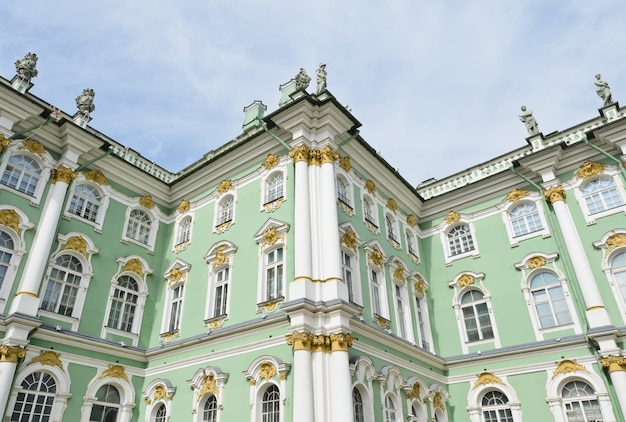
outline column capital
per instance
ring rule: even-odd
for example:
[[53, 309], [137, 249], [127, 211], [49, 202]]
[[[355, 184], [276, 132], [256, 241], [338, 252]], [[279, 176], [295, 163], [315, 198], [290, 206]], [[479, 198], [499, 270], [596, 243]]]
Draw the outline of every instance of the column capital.
[[24, 358], [26, 354], [26, 350], [19, 346], [10, 346], [2, 345], [0, 348], [0, 362], [6, 362], [17, 363], [20, 358]]
[[309, 156], [309, 148], [304, 144], [300, 144], [289, 151], [289, 155], [295, 162], [302, 161], [308, 162]]
[[559, 185], [560, 186], [555, 186], [548, 189], [544, 191], [544, 195], [547, 201], [553, 204], [558, 201], [565, 201], [566, 195], [565, 190]]
[[64, 182], [69, 185], [73, 179], [75, 179], [78, 174], [71, 169], [61, 165], [57, 168], [52, 171], [52, 183], [56, 183], [58, 181]]
[[320, 150], [321, 159], [321, 163], [323, 164], [328, 163], [333, 163], [337, 160], [339, 159], [339, 155], [336, 151], [335, 149], [328, 145], [325, 146], [325, 147]]
[[606, 356], [608, 357], [601, 358], [600, 361], [602, 365], [609, 373], [619, 371], [626, 371], [626, 358], [621, 356]]
[[300, 332], [296, 332], [286, 335], [286, 341], [289, 346], [293, 345], [293, 351], [303, 350], [310, 351], [314, 337], [311, 333], [304, 331]]
[[339, 351], [348, 351], [348, 348], [354, 344], [354, 338], [350, 334], [342, 333], [334, 333], [330, 335], [331, 349], [332, 352]]

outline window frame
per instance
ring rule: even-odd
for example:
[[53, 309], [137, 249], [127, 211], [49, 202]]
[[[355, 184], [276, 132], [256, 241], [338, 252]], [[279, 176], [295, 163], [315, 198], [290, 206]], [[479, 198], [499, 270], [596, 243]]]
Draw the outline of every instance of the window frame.
[[216, 200], [215, 207], [213, 231], [215, 233], [221, 233], [227, 230], [235, 223], [236, 209], [236, 197], [234, 192], [224, 193], [219, 200]]
[[[569, 293], [565, 286], [565, 279], [560, 277], [557, 273], [548, 269], [540, 269], [530, 273], [527, 278], [528, 294], [531, 300], [531, 304], [534, 311], [534, 318], [537, 324], [538, 329], [542, 331], [552, 331], [574, 326], [574, 313], [570, 303], [567, 299]], [[558, 316], [554, 303], [554, 299], [551, 294], [555, 289], [559, 290], [562, 296], [562, 300], [567, 306], [568, 314], [570, 321], [566, 323], [559, 323]], [[539, 305], [548, 304], [550, 312], [550, 316], [554, 321], [554, 325], [544, 327], [539, 312]], [[551, 277], [554, 277], [554, 282], [550, 284], [536, 287], [532, 287], [533, 281], [544, 274], [550, 274]], [[543, 290], [548, 297], [548, 301], [537, 302], [535, 294]]]
[[[457, 215], [455, 219], [449, 221], [449, 217], [445, 218], [440, 224], [438, 228], [440, 232], [440, 238], [444, 253], [445, 264], [448, 265], [457, 260], [468, 257], [476, 258], [480, 256], [479, 246], [473, 221], [465, 216]], [[452, 238], [449, 237], [450, 232], [462, 226], [466, 226], [473, 245], [473, 249], [464, 250], [460, 253], [452, 255], [452, 250], [450, 247], [450, 242]]]
[[[86, 178], [84, 174], [79, 173], [71, 185], [69, 190], [68, 197], [63, 216], [68, 219], [75, 219], [89, 225], [93, 226], [96, 232], [101, 232], [112, 194], [112, 189], [107, 185], [101, 185]], [[76, 190], [81, 186], [86, 186], [97, 191], [100, 196], [100, 203], [94, 220], [91, 220], [80, 215], [72, 212], [70, 210], [74, 196], [77, 195]]]
[[[542, 202], [539, 194], [535, 192], [528, 192], [523, 198], [513, 201], [507, 200], [501, 205], [503, 223], [506, 228], [510, 246], [515, 247], [519, 245], [519, 243], [525, 240], [537, 237], [550, 237], [550, 231]], [[511, 214], [514, 211], [519, 207], [525, 205], [525, 204], [535, 206], [538, 220], [541, 224], [541, 229], [517, 235], [515, 231]]]
[[[234, 259], [237, 248], [234, 244], [228, 241], [222, 241], [212, 245], [204, 258], [208, 268], [208, 282], [207, 297], [205, 306], [204, 323], [214, 328], [221, 327], [224, 321], [228, 319], [230, 308], [230, 300], [232, 293], [231, 283]], [[216, 308], [217, 290], [222, 287], [222, 298], [220, 306], [224, 308], [220, 315], [216, 314]], [[225, 272], [229, 273], [227, 279], [218, 279], [219, 274], [223, 274]]]
[[[147, 249], [151, 252], [153, 252], [159, 226], [159, 221], [158, 214], [155, 210], [156, 206], [150, 209], [140, 205], [138, 206], [131, 206], [127, 208], [122, 236], [122, 242], [127, 243], [132, 243]], [[150, 223], [146, 240], [146, 244], [142, 241], [128, 235], [131, 221], [131, 216], [135, 212], [142, 212], [150, 221]], [[141, 227], [142, 222], [138, 222]], [[136, 229], [139, 230], [140, 226]]]
[[[4, 175], [7, 167], [11, 158], [18, 155], [27, 157], [39, 165], [41, 171], [39, 179], [36, 184], [33, 194], [29, 195], [7, 185], [0, 183], [0, 190], [5, 190], [19, 196], [25, 198], [35, 205], [39, 205], [41, 201], [44, 192], [49, 183], [52, 168], [56, 161], [52, 157], [46, 150], [39, 154], [30, 151], [27, 145], [27, 141], [14, 141], [5, 151], [2, 156], [0, 162], [0, 180]], [[29, 142], [34, 142], [40, 146], [39, 142], [29, 140]]]
[[[163, 312], [160, 336], [167, 338], [179, 335], [182, 328], [185, 302], [185, 297], [188, 272], [191, 266], [184, 261], [177, 259], [170, 265], [164, 276], [168, 281]], [[177, 317], [173, 320], [175, 312]], [[176, 295], [177, 291], [181, 293]]]
[[26, 252], [24, 236], [26, 231], [34, 227], [34, 224], [30, 223], [27, 217], [22, 211], [15, 207], [7, 205], [0, 207], [0, 214], [5, 216], [7, 225], [0, 223], [0, 231], [5, 232], [10, 238], [13, 244], [13, 248], [10, 252], [8, 248], [4, 248], [4, 252], [11, 255], [6, 263], [6, 269], [2, 283], [0, 286], [0, 313], [3, 313], [8, 302], [9, 296], [15, 280], [22, 259]]
[[[290, 226], [286, 223], [276, 219], [270, 218], [257, 231], [253, 237], [258, 245], [258, 262], [257, 311], [265, 309], [270, 312], [276, 309], [276, 304], [284, 301], [287, 295], [288, 281], [293, 275], [289, 273], [289, 249], [287, 243], [287, 233]], [[275, 253], [278, 249], [282, 249], [282, 284], [280, 289], [277, 288], [275, 294], [276, 297], [269, 299], [268, 290], [267, 270], [271, 267], [268, 266], [268, 255]], [[279, 266], [278, 261], [270, 263], [272, 268]]]
[[194, 411], [193, 422], [206, 422], [203, 415], [205, 406], [212, 397], [215, 398], [215, 422], [220, 422], [222, 418], [222, 414], [224, 391], [224, 386], [230, 374], [221, 372], [219, 368], [210, 366], [198, 369], [188, 383], [193, 391], [193, 402], [195, 407]]
[[[369, 230], [375, 234], [379, 233], [380, 228], [378, 208], [378, 204], [372, 196], [367, 193], [362, 193], [362, 202], [363, 220]], [[368, 209], [367, 205], [369, 205], [370, 214], [368, 214], [367, 209]]]
[[416, 274], [412, 277], [413, 293], [413, 305], [415, 314], [416, 332], [415, 343], [420, 347], [430, 352], [434, 353], [434, 345], [432, 337], [431, 325], [429, 315], [428, 303], [426, 293], [430, 287], [421, 274]]
[[[626, 196], [624, 182], [620, 176], [620, 172], [618, 167], [614, 165], [606, 165], [602, 164], [602, 171], [589, 177], [575, 177], [563, 186], [568, 187], [572, 189], [576, 199], [579, 204], [581, 212], [587, 225], [595, 224], [597, 219], [622, 212], [626, 215]], [[585, 197], [582, 192], [583, 187], [593, 182], [598, 179], [611, 179], [618, 195], [622, 202], [622, 205], [611, 208], [592, 214], [587, 204]]]
[[132, 410], [135, 406], [135, 391], [133, 385], [126, 379], [118, 377], [114, 377], [104, 372], [104, 367], [102, 374], [95, 376], [88, 384], [85, 395], [83, 397], [83, 403], [81, 407], [81, 421], [88, 421], [90, 417], [93, 405], [96, 401], [96, 394], [101, 387], [108, 384], [114, 386], [118, 391], [120, 395], [120, 399], [119, 410], [116, 422], [130, 422], [132, 415]]
[[176, 253], [182, 250], [186, 249], [186, 247], [192, 243], [192, 238], [194, 219], [191, 214], [184, 214], [177, 220], [173, 248]]

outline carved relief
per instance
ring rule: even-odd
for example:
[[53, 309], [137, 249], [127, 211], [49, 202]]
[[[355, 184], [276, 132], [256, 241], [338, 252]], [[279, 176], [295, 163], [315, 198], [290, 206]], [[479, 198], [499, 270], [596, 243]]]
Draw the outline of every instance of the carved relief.
[[341, 158], [339, 164], [340, 168], [347, 172], [350, 172], [351, 168], [351, 163], [350, 158], [349, 156], [345, 156]]
[[499, 384], [504, 385], [503, 381], [492, 373], [486, 372], [484, 372], [479, 375], [477, 380], [474, 385], [474, 388], [481, 385], [486, 385], [491, 383], [495, 383]]
[[330, 352], [331, 348], [331, 342], [329, 337], [324, 335], [315, 335], [312, 340], [311, 351], [314, 352]]
[[136, 258], [129, 260], [124, 266], [122, 270], [123, 271], [128, 271], [133, 272], [137, 274], [143, 279], [143, 267], [140, 260]]
[[527, 262], [527, 267], [531, 269], [536, 269], [541, 267], [545, 265], [546, 263], [546, 259], [540, 256], [532, 256]]
[[410, 399], [419, 399], [420, 395], [420, 390], [421, 388], [419, 383], [417, 382], [415, 382], [411, 388], [411, 391], [407, 393], [407, 398]]
[[598, 174], [602, 173], [605, 167], [605, 164], [587, 160], [581, 165], [576, 173], [576, 177], [584, 179]]
[[327, 144], [325, 147], [320, 150], [321, 160], [321, 164], [330, 163], [334, 163], [339, 158], [339, 154], [331, 147]]
[[289, 155], [295, 162], [302, 161], [308, 161], [309, 159], [309, 149], [306, 145], [302, 144], [297, 146], [293, 149], [289, 151]]
[[179, 268], [174, 268], [170, 271], [168, 281], [168, 285], [171, 285], [179, 281], [183, 278], [184, 274], [182, 272]]
[[213, 375], [208, 375], [204, 380], [201, 388], [198, 394], [198, 402], [202, 399], [204, 395], [209, 394], [214, 394], [217, 398], [219, 392], [216, 381]]
[[475, 278], [469, 274], [465, 273], [459, 277], [458, 281], [458, 285], [462, 287], [466, 287], [471, 285], [475, 283]]
[[450, 211], [446, 217], [443, 219], [449, 224], [451, 224], [456, 222], [460, 220], [460, 215], [457, 213], [453, 211]]
[[397, 279], [403, 281], [405, 280], [403, 268], [399, 266], [394, 270], [393, 276]]
[[368, 192], [373, 195], [374, 195], [376, 191], [376, 187], [375, 183], [371, 180], [368, 179], [365, 183], [365, 187]]
[[148, 195], [144, 196], [139, 199], [139, 203], [146, 208], [151, 209], [155, 206], [155, 204], [153, 200], [152, 195]]
[[546, 200], [552, 204], [558, 201], [565, 201], [566, 197], [566, 194], [564, 189], [560, 186], [554, 186], [554, 187], [547, 189], [544, 193]]
[[302, 350], [311, 350], [312, 345], [314, 336], [311, 333], [304, 331], [300, 332], [295, 332], [286, 336], [286, 341], [288, 345], [293, 346], [293, 351]]
[[553, 380], [557, 375], [567, 373], [580, 371], [584, 372], [588, 372], [586, 368], [578, 363], [574, 360], [564, 360], [559, 363], [552, 376]]
[[441, 409], [443, 411], [445, 411], [445, 404], [443, 400], [442, 396], [440, 392], [436, 392], [433, 399], [433, 407]]
[[70, 169], [61, 165], [56, 169], [52, 170], [52, 183], [56, 183], [57, 181], [61, 181], [67, 184], [70, 184], [72, 180], [76, 178], [77, 173]]
[[264, 241], [263, 246], [272, 245], [283, 238], [283, 236], [279, 235], [276, 229], [277, 228], [268, 228], [263, 234]]
[[397, 212], [398, 207], [396, 202], [393, 198], [389, 198], [388, 203], [387, 201], [387, 206], [390, 210], [394, 212], [394, 213]]
[[184, 199], [182, 199], [178, 207], [178, 212], [182, 214], [190, 210], [190, 202]]
[[621, 356], [608, 356], [600, 359], [602, 365], [609, 373], [617, 371], [626, 371], [626, 358]]
[[354, 342], [354, 338], [350, 334], [342, 333], [330, 333], [331, 350], [332, 352], [337, 351], [348, 351], [349, 347], [353, 346]]
[[83, 173], [86, 179], [94, 182], [100, 185], [109, 185], [109, 184], [102, 172], [96, 169], [86, 172]]
[[124, 369], [121, 365], [112, 365], [100, 375], [100, 378], [103, 378], [107, 376], [115, 378], [120, 378], [125, 380], [128, 381], [128, 377]]
[[308, 159], [309, 166], [310, 165], [321, 166], [322, 162], [322, 158], [320, 150], [309, 150]]
[[166, 390], [164, 386], [159, 384], [155, 388], [154, 398], [153, 396], [154, 401], [157, 401], [165, 397], [166, 395]]
[[606, 252], [606, 256], [607, 255], [614, 249], [618, 247], [625, 246], [626, 244], [626, 234], [620, 233], [615, 233], [610, 236], [607, 240], [606, 244], [609, 246]]
[[424, 281], [420, 276], [415, 284], [415, 286], [414, 288], [416, 293], [420, 293], [418, 294], [423, 295], [425, 294], [425, 285]]
[[369, 258], [374, 264], [378, 266], [382, 266], [383, 260], [383, 256], [382, 252], [377, 249], [373, 249], [369, 254]]
[[413, 228], [417, 225], [417, 221], [415, 215], [413, 214], [409, 214], [411, 215], [408, 215], [406, 220], [408, 225]]
[[220, 182], [216, 189], [217, 191], [220, 195], [234, 188], [231, 180], [227, 179]]
[[504, 198], [503, 202], [509, 200], [507, 201], [515, 202], [520, 200], [527, 196], [530, 192], [526, 190], [518, 189], [514, 189]]
[[357, 247], [357, 242], [356, 233], [350, 230], [351, 231], [347, 231], [342, 235], [339, 242], [344, 244], [348, 247], [356, 251]]
[[270, 153], [271, 154], [268, 154], [264, 162], [263, 163], [263, 167], [268, 170], [278, 165], [280, 158], [277, 156]]
[[69, 249], [74, 250], [80, 253], [87, 258], [87, 250], [86, 252], [87, 245], [86, 241], [80, 236], [75, 236], [68, 239], [63, 249], [65, 250]]
[[17, 363], [19, 359], [24, 358], [26, 354], [26, 350], [19, 346], [12, 346], [2, 345], [0, 348], [0, 362], [6, 362]]
[[0, 153], [1, 153], [7, 148], [10, 146], [11, 140], [5, 137], [4, 135], [0, 134]]
[[267, 381], [272, 377], [275, 376], [277, 372], [276, 367], [270, 362], [266, 361], [261, 364], [261, 367], [259, 373], [260, 377]]
[[15, 210], [11, 209], [4, 210], [0, 210], [0, 224], [4, 225], [13, 229], [17, 233], [19, 234], [19, 227], [20, 221], [19, 216]]
[[216, 256], [213, 264], [213, 268], [214, 268], [218, 266], [229, 262], [229, 258], [225, 255], [224, 251], [227, 247], [224, 245], [222, 245], [217, 248], [216, 252]]
[[45, 152], [45, 148], [38, 142], [34, 140], [28, 139], [27, 139], [23, 141], [23, 145], [18, 149], [23, 150], [27, 150], [32, 153], [36, 154], [42, 158]]

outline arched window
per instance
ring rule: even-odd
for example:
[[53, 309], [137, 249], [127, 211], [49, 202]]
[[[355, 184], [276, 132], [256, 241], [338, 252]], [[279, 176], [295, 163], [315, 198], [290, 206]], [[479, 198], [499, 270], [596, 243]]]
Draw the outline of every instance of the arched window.
[[541, 328], [549, 328], [562, 325], [570, 324], [573, 322], [561, 283], [554, 273], [546, 271], [542, 271], [534, 275], [530, 281], [530, 292], [539, 323]]
[[96, 394], [96, 399], [93, 403], [91, 410], [89, 422], [117, 422], [117, 418], [120, 407], [120, 394], [118, 390], [114, 385], [106, 384], [99, 388]]
[[361, 394], [358, 389], [359, 388], [354, 387], [352, 393], [354, 420], [356, 422], [365, 422], [365, 413], [363, 399]]
[[280, 392], [278, 387], [274, 384], [269, 384], [265, 390], [262, 395], [261, 406], [261, 412], [262, 422], [280, 422]]
[[164, 404], [160, 404], [155, 414], [154, 422], [166, 422], [167, 420], [167, 410], [165, 405]]
[[376, 206], [374, 201], [367, 196], [364, 196], [362, 201], [363, 209], [363, 215], [364, 219], [370, 230], [378, 228], [378, 224], [377, 211]]
[[210, 395], [206, 401], [203, 407], [202, 416], [202, 422], [217, 422], [217, 411], [218, 409], [217, 404], [217, 400], [215, 395]]
[[602, 413], [601, 408], [592, 386], [582, 381], [576, 380], [566, 383], [562, 390], [562, 398], [564, 409], [568, 422], [586, 422], [603, 421], [605, 420]]
[[580, 190], [585, 201], [589, 214], [591, 215], [613, 208], [623, 205], [623, 201], [619, 194], [616, 184], [612, 178], [597, 178], [583, 185]]
[[97, 219], [101, 205], [102, 197], [99, 191], [91, 185], [85, 184], [80, 184], [75, 187], [68, 210], [69, 212], [94, 223]]
[[459, 255], [471, 251], [475, 249], [474, 242], [471, 231], [469, 225], [465, 225], [456, 226], [449, 230], [447, 234], [448, 243], [450, 256]]
[[514, 208], [509, 214], [510, 221], [513, 229], [513, 234], [515, 237], [542, 230], [543, 226], [536, 203], [524, 203]]
[[135, 209], [130, 212], [126, 232], [126, 237], [147, 245], [150, 240], [150, 234], [152, 226], [152, 220], [147, 213], [139, 209]]
[[0, 230], [0, 290], [2, 287], [9, 268], [10, 262], [14, 252], [15, 246], [14, 242], [12, 238], [7, 232]]
[[486, 393], [483, 397], [481, 402], [482, 412], [482, 422], [513, 422], [513, 417], [511, 409], [508, 403], [509, 401], [506, 395], [499, 391], [494, 390]]
[[218, 214], [216, 224], [218, 226], [232, 222], [234, 214], [234, 199], [232, 195], [228, 195], [220, 201], [218, 208]]
[[487, 304], [482, 293], [477, 290], [469, 290], [461, 297], [461, 308], [467, 341], [471, 342], [494, 338], [494, 334]]
[[190, 241], [191, 234], [192, 220], [192, 216], [186, 216], [179, 222], [178, 227], [175, 245], [179, 245], [187, 243]]
[[407, 229], [405, 234], [406, 238], [406, 242], [407, 252], [411, 255], [417, 259], [418, 255], [415, 236], [411, 231]]
[[54, 402], [57, 386], [54, 378], [49, 374], [45, 372], [35, 372], [28, 375], [22, 382], [18, 391], [16, 400], [10, 421], [22, 421], [26, 422], [37, 421], [46, 421], [50, 419]]
[[41, 305], [41, 309], [66, 316], [74, 316], [74, 310], [80, 290], [80, 284], [83, 273], [83, 266], [79, 259], [71, 255], [65, 254], [58, 257], [55, 262], [51, 267]]
[[38, 184], [41, 178], [42, 170], [39, 164], [31, 157], [19, 154], [10, 157], [0, 180], [0, 183], [11, 188], [30, 196], [34, 196]]
[[265, 197], [264, 203], [267, 204], [275, 201], [279, 199], [284, 197], [284, 177], [283, 172], [277, 172], [269, 177], [266, 182]]
[[399, 244], [398, 231], [397, 232], [396, 222], [394, 218], [390, 215], [388, 213], [385, 217], [385, 219], [387, 234], [388, 238], [397, 244]]
[[133, 326], [137, 309], [139, 294], [139, 287], [137, 281], [129, 275], [123, 275], [117, 279], [117, 285], [114, 291], [111, 301], [107, 326], [113, 328], [128, 332], [134, 332]]
[[397, 413], [395, 404], [393, 399], [390, 394], [385, 397], [384, 403], [384, 407], [383, 411], [384, 415], [384, 421], [387, 422], [395, 422], [397, 419]]
[[349, 196], [348, 187], [347, 183], [341, 177], [337, 177], [336, 181], [337, 185], [337, 194], [338, 200], [342, 202], [346, 205], [351, 207], [351, 200]]
[[619, 254], [615, 255], [611, 261], [611, 273], [614, 279], [619, 291], [622, 300], [626, 307], [626, 252], [620, 252]]

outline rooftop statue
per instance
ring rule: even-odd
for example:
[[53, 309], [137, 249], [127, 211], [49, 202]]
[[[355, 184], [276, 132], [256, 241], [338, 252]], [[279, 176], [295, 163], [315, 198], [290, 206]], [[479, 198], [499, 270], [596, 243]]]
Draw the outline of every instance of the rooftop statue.
[[29, 80], [32, 78], [37, 76], [38, 72], [36, 68], [37, 61], [38, 59], [36, 54], [30, 52], [25, 55], [24, 59], [20, 59], [15, 62], [16, 70], [17, 73], [22, 79]]
[[316, 93], [319, 94], [326, 90], [327, 86], [326, 79], [327, 73], [325, 69], [326, 65], [323, 63], [321, 63], [317, 71], [317, 88]]
[[527, 109], [525, 105], [522, 105], [521, 108], [522, 113], [519, 117], [520, 119], [525, 125], [530, 136], [535, 135], [539, 133], [539, 129], [538, 124], [536, 120], [532, 114], [532, 111]]
[[603, 101], [603, 107], [613, 103], [611, 91], [609, 86], [607, 82], [603, 81], [600, 74], [595, 75], [596, 80], [594, 83], [596, 86], [596, 90], [597, 94]]
[[94, 89], [84, 89], [82, 94], [76, 98], [76, 104], [79, 111], [88, 116], [92, 112], [95, 110], [95, 106], [93, 102], [95, 95]]
[[296, 76], [295, 78], [296, 84], [296, 90], [306, 89], [309, 85], [311, 79], [307, 74], [304, 68], [301, 68], [299, 72]]

